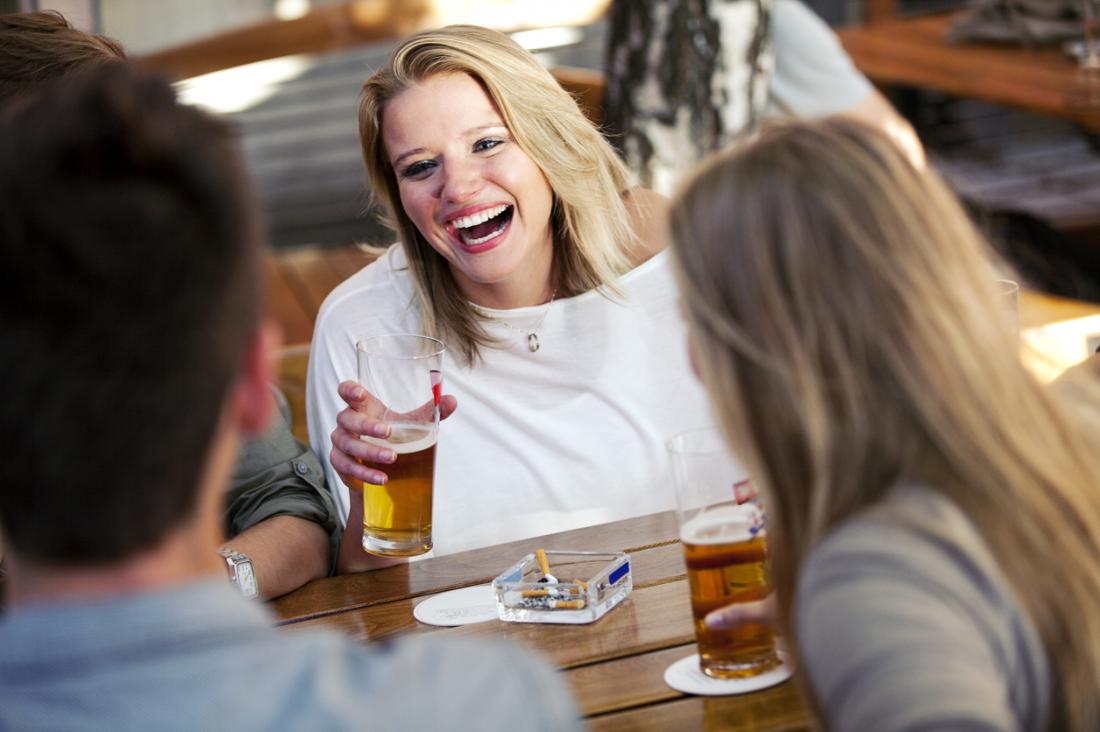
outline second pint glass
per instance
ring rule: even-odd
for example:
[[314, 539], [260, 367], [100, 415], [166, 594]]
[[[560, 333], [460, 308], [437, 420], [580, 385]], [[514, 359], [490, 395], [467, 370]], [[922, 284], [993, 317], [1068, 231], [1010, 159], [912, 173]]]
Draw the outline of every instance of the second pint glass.
[[715, 630], [707, 627], [703, 620], [710, 611], [735, 603], [763, 600], [771, 591], [768, 569], [768, 553], [761, 508], [735, 490], [745, 476], [728, 451], [718, 430], [708, 428], [678, 434], [668, 444], [674, 472], [681, 540], [684, 546], [701, 671], [714, 678], [742, 678], [754, 676], [776, 667], [779, 662], [772, 627], [761, 623], [747, 623], [733, 629]]
[[425, 553], [432, 548], [432, 513], [435, 452], [438, 432], [444, 346], [438, 339], [408, 334], [368, 337], [357, 344], [358, 377], [360, 382], [375, 398], [368, 408], [368, 414], [391, 425], [391, 435], [387, 440], [363, 435], [364, 440], [391, 448], [397, 453], [396, 463], [371, 465], [389, 475], [386, 486], [364, 483], [363, 547], [369, 553], [386, 556], [411, 556]]

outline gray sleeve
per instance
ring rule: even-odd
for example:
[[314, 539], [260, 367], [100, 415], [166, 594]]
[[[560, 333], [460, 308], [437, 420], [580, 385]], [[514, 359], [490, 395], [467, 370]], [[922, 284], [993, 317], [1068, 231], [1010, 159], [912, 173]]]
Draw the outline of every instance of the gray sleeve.
[[796, 616], [800, 660], [831, 730], [1011, 730], [1029, 726], [1017, 706], [1029, 707], [1029, 702], [1011, 676], [1020, 667], [1013, 619], [1014, 607], [1006, 607], [994, 585], [957, 553], [899, 527], [860, 524], [845, 526], [816, 550], [799, 577]]
[[289, 424], [282, 413], [277, 410], [276, 419], [270, 430], [264, 436], [247, 441], [242, 447], [226, 499], [226, 535], [231, 537], [269, 518], [282, 515], [298, 517], [319, 524], [329, 535], [329, 567], [333, 565], [340, 538], [340, 528], [333, 500], [325, 482], [324, 472], [315, 454], [292, 436]]
[[867, 97], [874, 90], [869, 81], [856, 69], [833, 31], [811, 10], [798, 0], [775, 0], [772, 21], [772, 35], [775, 57], [775, 70], [769, 86], [767, 116], [819, 117], [845, 111]]

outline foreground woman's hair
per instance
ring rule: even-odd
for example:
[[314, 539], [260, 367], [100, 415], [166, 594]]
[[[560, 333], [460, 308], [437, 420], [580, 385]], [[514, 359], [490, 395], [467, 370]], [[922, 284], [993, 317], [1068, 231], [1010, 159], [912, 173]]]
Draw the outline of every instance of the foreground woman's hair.
[[382, 138], [382, 118], [386, 104], [405, 90], [437, 74], [466, 73], [480, 82], [520, 147], [541, 168], [553, 192], [552, 228], [554, 240], [553, 278], [562, 295], [579, 293], [602, 286], [614, 286], [614, 279], [629, 268], [629, 250], [635, 244], [622, 194], [628, 187], [628, 171], [607, 142], [538, 60], [505, 34], [475, 26], [450, 26], [413, 35], [394, 51], [388, 63], [365, 83], [359, 107], [359, 127], [363, 154], [374, 196], [378, 199], [404, 247], [419, 295], [424, 332], [444, 339], [469, 361], [475, 361], [479, 347], [493, 344], [480, 325], [479, 318], [460, 291], [445, 260], [431, 249], [402, 208], [397, 183]]
[[897, 483], [909, 481], [927, 484], [955, 502], [973, 520], [1039, 630], [1057, 678], [1052, 708], [1064, 727], [1094, 730], [1100, 721], [1100, 516], [1096, 488], [1100, 467], [1095, 413], [1064, 401], [1032, 377], [1016, 356], [1017, 340], [998, 295], [992, 256], [952, 195], [934, 173], [916, 170], [885, 138], [852, 122], [828, 120], [768, 130], [756, 143], [711, 162], [687, 185], [672, 213], [674, 250], [700, 372], [727, 437], [766, 492], [781, 624], [792, 632], [791, 609], [797, 569], [831, 528], [884, 497]]

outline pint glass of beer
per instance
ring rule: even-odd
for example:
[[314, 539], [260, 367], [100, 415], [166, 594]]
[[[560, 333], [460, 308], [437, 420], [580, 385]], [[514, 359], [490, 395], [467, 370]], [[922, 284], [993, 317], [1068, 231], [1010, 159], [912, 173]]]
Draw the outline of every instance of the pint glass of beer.
[[681, 541], [684, 547], [701, 668], [706, 675], [717, 678], [744, 678], [754, 676], [776, 667], [779, 662], [772, 627], [761, 623], [748, 623], [729, 630], [710, 630], [703, 620], [709, 612], [727, 605], [764, 599], [771, 591], [768, 567], [768, 555], [762, 509], [745, 489], [745, 474], [730, 454], [718, 429], [707, 428], [679, 434], [668, 443], [674, 473]]
[[363, 547], [369, 553], [386, 556], [411, 556], [425, 553], [432, 548], [432, 513], [435, 452], [438, 432], [444, 346], [438, 339], [410, 334], [394, 334], [362, 339], [357, 345], [358, 376], [360, 382], [375, 398], [368, 407], [368, 414], [389, 424], [392, 432], [387, 440], [364, 435], [362, 439], [393, 449], [397, 454], [396, 463], [371, 465], [389, 475], [385, 486], [364, 483]]

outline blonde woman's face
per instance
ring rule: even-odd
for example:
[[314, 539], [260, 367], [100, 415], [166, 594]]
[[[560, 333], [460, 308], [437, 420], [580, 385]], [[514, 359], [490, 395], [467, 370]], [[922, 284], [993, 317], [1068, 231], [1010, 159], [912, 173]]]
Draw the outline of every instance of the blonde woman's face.
[[495, 106], [477, 81], [465, 74], [435, 75], [395, 96], [384, 108], [382, 129], [384, 145], [396, 177], [403, 209], [432, 248], [448, 261], [462, 291], [476, 303], [492, 307], [516, 307], [541, 303], [549, 296], [552, 249], [552, 191], [540, 168], [515, 142]]

